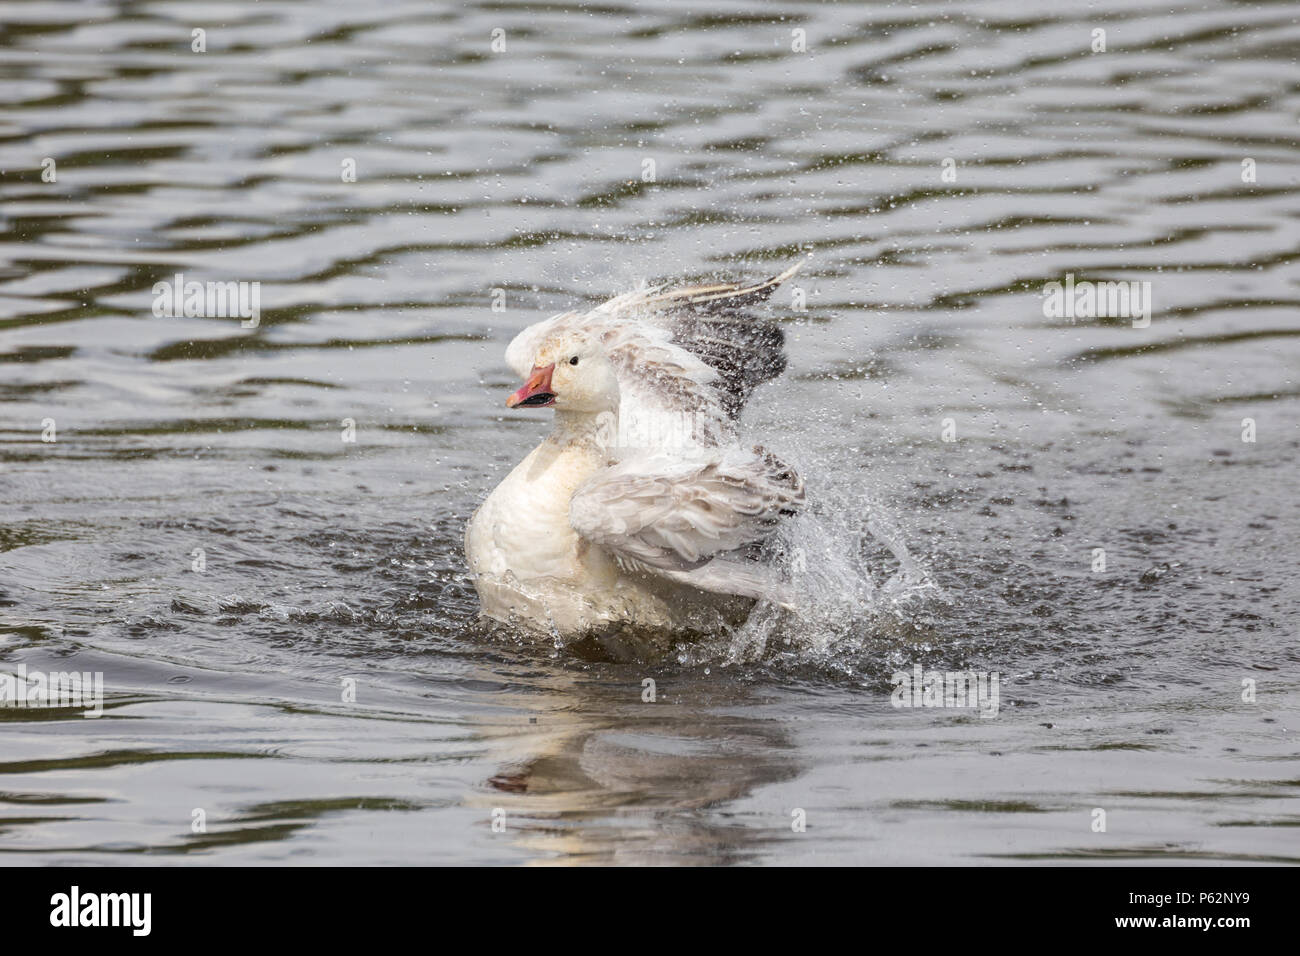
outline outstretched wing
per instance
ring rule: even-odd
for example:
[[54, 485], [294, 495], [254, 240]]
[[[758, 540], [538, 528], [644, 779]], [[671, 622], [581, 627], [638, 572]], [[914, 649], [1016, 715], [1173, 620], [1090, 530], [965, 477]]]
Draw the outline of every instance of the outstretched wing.
[[732, 433], [732, 425], [753, 389], [778, 375], [785, 369], [784, 336], [778, 325], [743, 314], [740, 310], [762, 301], [799, 269], [801, 263], [757, 284], [723, 283], [671, 289], [649, 288], [617, 296], [586, 313], [563, 313], [522, 330], [507, 348], [507, 361], [520, 377], [526, 377], [542, 344], [552, 335], [581, 332], [600, 340], [617, 372], [627, 414], [639, 418], [647, 431], [662, 430], [659, 419], [682, 414], [694, 416], [699, 444], [714, 445]]
[[769, 539], [782, 518], [795, 514], [804, 504], [803, 482], [793, 470], [759, 446], [750, 451], [735, 449], [699, 453], [682, 458], [657, 453], [629, 459], [598, 473], [577, 489], [570, 502], [569, 522], [580, 537], [606, 550], [625, 568], [655, 574], [709, 591], [783, 601], [783, 586], [771, 569], [745, 559], [744, 551]]
[[778, 377], [786, 368], [783, 330], [773, 322], [758, 319], [742, 310], [760, 304], [803, 266], [800, 261], [781, 273], [756, 283], [719, 283], [670, 289], [646, 289], [618, 296], [597, 307], [596, 313], [629, 316], [667, 332], [670, 343], [696, 357], [712, 370], [711, 382], [718, 402], [729, 417], [736, 418], [757, 385]]

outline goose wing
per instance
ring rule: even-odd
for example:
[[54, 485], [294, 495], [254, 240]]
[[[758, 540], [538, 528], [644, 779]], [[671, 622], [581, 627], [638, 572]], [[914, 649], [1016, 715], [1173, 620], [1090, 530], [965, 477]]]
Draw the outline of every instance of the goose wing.
[[577, 489], [570, 502], [569, 523], [581, 538], [608, 551], [624, 568], [657, 575], [708, 591], [784, 602], [784, 587], [774, 570], [753, 559], [749, 552], [772, 536], [780, 520], [798, 512], [804, 505], [804, 486], [797, 473], [757, 445], [752, 449], [702, 449], [691, 455], [671, 455], [659, 451], [628, 459], [598, 473]]

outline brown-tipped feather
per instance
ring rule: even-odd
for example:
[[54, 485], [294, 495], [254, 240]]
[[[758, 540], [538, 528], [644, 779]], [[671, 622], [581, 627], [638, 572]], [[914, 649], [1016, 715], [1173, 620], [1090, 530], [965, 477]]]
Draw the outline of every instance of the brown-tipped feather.
[[652, 305], [663, 305], [674, 304], [700, 306], [707, 310], [734, 310], [757, 304], [767, 299], [779, 285], [796, 274], [803, 265], [802, 259], [781, 273], [755, 284], [735, 283], [724, 283], [680, 288], [648, 297], [646, 303]]
[[802, 260], [779, 274], [754, 284], [730, 283], [678, 289], [653, 297], [650, 301], [661, 308], [671, 306], [677, 308], [670, 329], [675, 342], [696, 355], [719, 373], [717, 385], [723, 406], [732, 418], [737, 417], [751, 394], [758, 386], [779, 376], [787, 366], [782, 329], [773, 322], [742, 314], [739, 310], [766, 300], [780, 284], [796, 274], [802, 265]]

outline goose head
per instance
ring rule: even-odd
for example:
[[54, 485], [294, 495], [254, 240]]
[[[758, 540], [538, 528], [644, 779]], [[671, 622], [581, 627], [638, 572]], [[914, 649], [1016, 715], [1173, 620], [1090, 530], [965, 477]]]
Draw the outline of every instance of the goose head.
[[506, 400], [507, 406], [513, 408], [530, 408], [553, 407], [559, 410], [593, 415], [617, 411], [620, 399], [618, 381], [612, 364], [597, 342], [584, 335], [563, 335], [543, 342], [533, 359], [532, 371], [522, 386]]

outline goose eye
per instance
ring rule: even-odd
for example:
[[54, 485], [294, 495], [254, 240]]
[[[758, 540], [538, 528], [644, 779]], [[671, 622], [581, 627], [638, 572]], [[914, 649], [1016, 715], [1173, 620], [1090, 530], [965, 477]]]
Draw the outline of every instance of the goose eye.
[[574, 356], [569, 359], [569, 364], [573, 366], [578, 365], [579, 361], [579, 356]]

